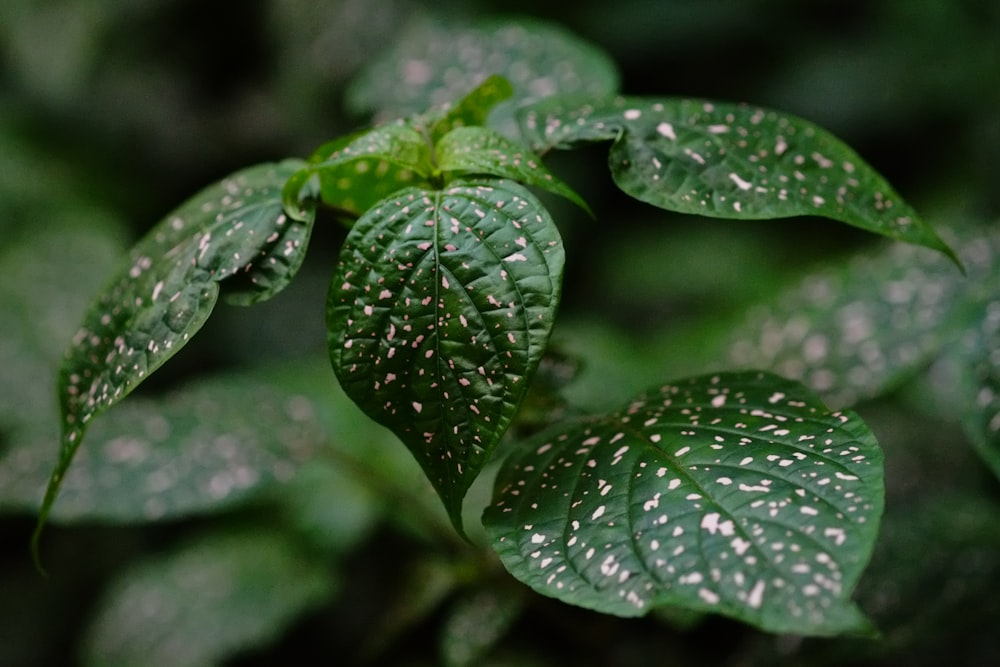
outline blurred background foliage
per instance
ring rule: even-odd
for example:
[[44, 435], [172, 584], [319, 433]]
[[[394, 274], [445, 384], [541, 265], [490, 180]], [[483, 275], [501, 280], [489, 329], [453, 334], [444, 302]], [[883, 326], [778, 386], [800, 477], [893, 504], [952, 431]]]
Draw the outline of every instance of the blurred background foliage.
[[[430, 13], [460, 20], [503, 12], [555, 22], [606, 50], [620, 66], [623, 92], [752, 102], [805, 116], [848, 141], [936, 226], [986, 225], [1000, 218], [1000, 114], [1000, 3], [996, 0], [660, 0], [578, 1], [568, 13], [558, 3], [371, 0], [7, 0], [0, 5], [0, 539], [0, 664], [7, 666], [355, 664], [600, 665], [879, 665], [999, 665], [1000, 522], [997, 480], [971, 447], [946, 396], [921, 384], [858, 405], [887, 450], [888, 507], [879, 548], [856, 596], [884, 633], [881, 641], [770, 636], [732, 622], [669, 611], [626, 622], [533, 597], [507, 576], [474, 533], [475, 548], [458, 541], [405, 449], [360, 416], [339, 392], [325, 359], [322, 312], [328, 275], [345, 230], [320, 219], [303, 273], [283, 295], [251, 310], [221, 307], [196, 340], [122, 406], [98, 420], [57, 504], [42, 548], [49, 579], [33, 570], [27, 548], [37, 502], [56, 455], [55, 369], [85, 306], [123, 251], [156, 221], [202, 186], [248, 164], [299, 155], [368, 121], [347, 104], [352, 79], [409, 25]], [[588, 198], [598, 220], [552, 200], [568, 250], [565, 298], [552, 349], [518, 432], [565, 410], [560, 395], [583, 407], [612, 408], [647, 386], [720, 361], [726, 322], [791, 279], [879, 242], [854, 229], [815, 219], [744, 223], [673, 216], [629, 200], [612, 188], [602, 148], [552, 156], [550, 167]], [[487, 474], [469, 498], [470, 527], [490, 495]]]

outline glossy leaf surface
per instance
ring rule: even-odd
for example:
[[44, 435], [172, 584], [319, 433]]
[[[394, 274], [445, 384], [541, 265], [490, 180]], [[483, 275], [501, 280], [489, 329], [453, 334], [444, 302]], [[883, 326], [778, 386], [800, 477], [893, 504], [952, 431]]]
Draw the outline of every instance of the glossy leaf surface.
[[559, 299], [564, 256], [557, 229], [538, 200], [520, 185], [504, 180], [457, 181], [443, 191], [407, 189], [380, 203], [357, 222], [344, 245], [330, 289], [327, 309], [331, 362], [346, 392], [369, 416], [392, 429], [410, 449], [438, 491], [456, 527], [461, 527], [461, 500], [506, 429], [544, 352]]
[[[381, 199], [404, 187], [428, 185], [433, 170], [429, 146], [425, 138], [412, 126], [401, 121], [345, 138], [334, 140], [320, 147], [310, 158], [310, 165], [297, 172], [287, 183], [283, 195], [287, 209], [297, 209], [314, 196], [318, 196], [325, 204], [355, 217], [359, 216]], [[313, 178], [318, 182], [316, 194], [311, 192]]]
[[619, 97], [604, 103], [575, 105], [551, 98], [522, 113], [522, 132], [534, 149], [541, 152], [585, 142], [613, 140], [608, 162], [615, 182], [627, 194], [658, 207], [683, 213], [738, 219], [764, 219], [808, 215], [823, 216], [892, 238], [936, 249], [955, 259], [952, 251], [876, 171], [839, 139], [807, 120], [757, 107], [673, 98]]
[[267, 299], [285, 287], [301, 265], [311, 229], [311, 220], [293, 221], [283, 211], [281, 191], [286, 179], [303, 165], [298, 161], [249, 167], [198, 193], [158, 224], [132, 249], [129, 259], [90, 306], [59, 374], [59, 390], [63, 420], [62, 446], [41, 511], [39, 526], [44, 522], [64, 474], [70, 464], [91, 419], [123, 398], [188, 342], [208, 318], [222, 289], [227, 300], [245, 306]]
[[464, 173], [470, 175], [488, 175], [511, 179], [530, 186], [534, 186], [567, 198], [585, 210], [589, 210], [585, 202], [570, 188], [547, 169], [540, 158], [527, 149], [484, 127], [459, 127], [444, 136], [436, 146], [439, 167], [442, 171]]
[[539, 592], [573, 604], [623, 616], [639, 616], [662, 604], [730, 615], [769, 631], [819, 635], [868, 630], [867, 622], [848, 598], [873, 548], [883, 504], [882, 456], [873, 436], [855, 414], [829, 411], [803, 386], [762, 372], [696, 377], [640, 396], [618, 413], [545, 431], [505, 463], [497, 479], [495, 501], [483, 516], [495, 549], [512, 574]]

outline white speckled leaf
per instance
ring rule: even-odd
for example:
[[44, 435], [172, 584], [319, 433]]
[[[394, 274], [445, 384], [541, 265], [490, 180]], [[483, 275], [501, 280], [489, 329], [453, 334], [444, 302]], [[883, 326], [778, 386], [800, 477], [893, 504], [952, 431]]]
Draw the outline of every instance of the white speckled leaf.
[[98, 603], [95, 619], [87, 630], [83, 644], [82, 664], [95, 667], [188, 667], [194, 665], [219, 665], [239, 652], [274, 641], [303, 613], [327, 601], [337, 586], [324, 559], [311, 558], [285, 535], [275, 529], [256, 526], [251, 530], [231, 531], [190, 542], [170, 552], [142, 562], [123, 572]]
[[[250, 376], [233, 376], [201, 381], [154, 400], [137, 397], [118, 406], [108, 419], [95, 420], [87, 434], [88, 446], [79, 449], [62, 482], [59, 496], [51, 508], [50, 519], [59, 522], [94, 520], [134, 523], [171, 519], [207, 511], [219, 511], [252, 500], [274, 486], [287, 483], [305, 461], [315, 457], [328, 442], [328, 434], [316, 418], [318, 399], [276, 385], [258, 372]], [[35, 508], [51, 468], [50, 444], [58, 435], [45, 430], [32, 437], [20, 432], [0, 458], [0, 507]]]
[[328, 298], [328, 337], [332, 364], [347, 394], [372, 418], [393, 430], [412, 452], [439, 493], [455, 526], [461, 528], [461, 501], [511, 421], [545, 349], [559, 299], [564, 256], [557, 229], [540, 202], [522, 186], [506, 180], [457, 181], [443, 191], [407, 189], [380, 203], [357, 222], [346, 240]]
[[63, 421], [62, 447], [40, 514], [40, 528], [91, 419], [128, 395], [133, 389], [188, 342], [209, 317], [220, 292], [232, 303], [247, 305], [267, 299], [285, 287], [301, 265], [311, 229], [311, 214], [303, 221], [289, 219], [283, 210], [281, 193], [285, 180], [305, 164], [300, 161], [288, 161], [278, 164], [265, 164], [244, 169], [198, 193], [153, 228], [132, 250], [129, 259], [90, 306], [59, 373], [59, 391]]
[[439, 167], [442, 171], [470, 175], [488, 175], [511, 179], [530, 186], [534, 186], [564, 197], [589, 211], [587, 204], [567, 185], [548, 170], [539, 157], [529, 150], [484, 127], [459, 127], [446, 134], [435, 146]]
[[888, 392], [923, 368], [951, 342], [963, 339], [962, 331], [978, 327], [986, 303], [996, 295], [999, 237], [972, 237], [955, 242], [969, 276], [961, 276], [943, 255], [919, 247], [895, 244], [870, 254], [860, 255], [846, 264], [813, 273], [767, 302], [752, 307], [742, 321], [734, 326], [727, 350], [729, 363], [742, 368], [764, 368], [805, 383], [832, 405], [845, 406]]
[[766, 373], [739, 373], [691, 378], [639, 397], [622, 412], [545, 432], [504, 463], [497, 480], [493, 504], [483, 517], [494, 547], [509, 571], [537, 591], [569, 603], [623, 616], [643, 615], [655, 606], [672, 605], [727, 615], [769, 631], [813, 635], [868, 631], [868, 622], [848, 598], [874, 546], [883, 504], [882, 455], [873, 436], [856, 414], [831, 412], [803, 386]]
[[957, 260], [949, 247], [937, 235], [872, 167], [836, 137], [804, 119], [757, 107], [684, 99], [619, 97], [602, 104], [570, 106], [554, 98], [522, 112], [522, 133], [535, 150], [542, 152], [583, 142], [613, 140], [608, 162], [615, 182], [626, 194], [659, 207], [678, 212], [736, 219], [767, 219], [807, 215], [827, 217], [895, 239], [933, 248]]
[[516, 129], [512, 116], [513, 110], [520, 103], [556, 94], [583, 94], [598, 97], [617, 92], [619, 79], [616, 66], [606, 54], [557, 25], [535, 20], [507, 20], [488, 19], [469, 24], [423, 20], [412, 23], [393, 46], [371, 62], [355, 81], [349, 91], [348, 104], [358, 112], [377, 110], [382, 116], [395, 117], [421, 113], [459, 98], [492, 75], [502, 75], [513, 85], [514, 99], [498, 106], [491, 116], [492, 127]]

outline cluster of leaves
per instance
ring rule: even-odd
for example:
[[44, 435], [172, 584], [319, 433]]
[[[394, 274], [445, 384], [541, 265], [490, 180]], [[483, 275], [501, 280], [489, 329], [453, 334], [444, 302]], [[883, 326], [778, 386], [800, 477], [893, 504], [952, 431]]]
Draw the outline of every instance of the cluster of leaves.
[[[60, 376], [64, 416], [63, 449], [43, 507], [43, 522], [94, 416], [117, 403], [184, 345], [203, 324], [219, 296], [244, 306], [266, 300], [288, 285], [302, 263], [318, 204], [330, 209], [351, 226], [330, 285], [327, 313], [331, 361], [345, 391], [367, 414], [392, 429], [414, 455], [442, 499], [452, 523], [462, 531], [462, 501], [505, 435], [544, 356], [559, 300], [564, 254], [555, 223], [531, 187], [584, 203], [541, 164], [544, 154], [590, 142], [613, 141], [609, 163], [614, 180], [627, 194], [665, 209], [721, 217], [754, 219], [817, 214], [950, 253], [949, 249], [856, 154], [822, 130], [803, 120], [761, 109], [702, 101], [618, 97], [612, 79], [604, 90], [548, 89], [540, 101], [501, 78], [480, 79], [481, 85], [452, 107], [394, 122], [324, 145], [308, 160], [250, 167], [199, 193], [149, 233], [91, 308]], [[637, 615], [664, 603], [730, 615], [771, 631], [819, 634], [866, 630], [867, 623], [848, 598], [871, 552], [882, 507], [881, 458], [873, 437], [854, 413], [830, 411], [802, 386], [764, 373], [719, 373], [676, 382], [637, 397], [617, 412], [551, 425], [504, 463], [485, 523], [489, 538], [509, 571], [542, 593], [612, 614]], [[259, 483], [247, 470], [283, 469], [276, 461], [226, 462], [231, 467], [195, 486], [208, 491], [205, 503], [231, 498]], [[148, 462], [158, 429], [143, 422], [148, 439], [110, 438], [104, 452], [112, 459]], [[274, 447], [292, 461], [310, 457], [309, 437], [287, 433]], [[519, 102], [517, 134], [490, 113], [504, 99]], [[167, 507], [147, 486], [146, 519], [186, 510]], [[528, 42], [571, 47], [542, 31]], [[296, 556], [280, 553], [269, 560], [281, 572]], [[323, 594], [308, 586], [292, 607]], [[495, 35], [479, 30], [470, 41], [491, 44]], [[260, 553], [273, 554], [275, 542], [264, 536]], [[238, 575], [248, 564], [219, 565]], [[241, 424], [233, 413], [227, 434]], [[425, 71], [411, 58], [408, 71]]]

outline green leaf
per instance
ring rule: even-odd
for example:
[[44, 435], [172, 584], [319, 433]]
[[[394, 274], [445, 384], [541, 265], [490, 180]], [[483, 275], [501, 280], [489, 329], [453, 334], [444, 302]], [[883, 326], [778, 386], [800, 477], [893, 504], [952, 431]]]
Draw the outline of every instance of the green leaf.
[[457, 181], [443, 191], [407, 189], [365, 213], [348, 235], [332, 282], [327, 305], [330, 355], [334, 369], [348, 395], [371, 417], [391, 429], [412, 452], [438, 492], [456, 528], [461, 529], [461, 501], [511, 421], [544, 352], [559, 299], [564, 255], [557, 229], [541, 203], [523, 187], [506, 180]]
[[[50, 520], [65, 521], [95, 520], [130, 523], [168, 520], [208, 511], [220, 511], [247, 503], [274, 487], [284, 488], [305, 461], [317, 457], [328, 443], [328, 434], [315, 417], [315, 405], [320, 399], [276, 384], [258, 368], [256, 372], [201, 380], [153, 400], [137, 396], [117, 407], [113, 419], [98, 420], [87, 430], [88, 446], [78, 451], [61, 484], [59, 496], [51, 508]], [[54, 434], [47, 432], [18, 439], [0, 459], [0, 506], [35, 507], [39, 490], [44, 488], [50, 466], [45, 445], [52, 442]]]
[[348, 90], [348, 106], [356, 112], [378, 111], [384, 117], [399, 117], [422, 113], [430, 108], [443, 106], [462, 96], [492, 75], [501, 75], [513, 85], [514, 99], [497, 106], [491, 116], [491, 126], [514, 130], [513, 111], [519, 104], [557, 94], [577, 94], [600, 97], [617, 92], [619, 77], [615, 64], [604, 52], [557, 25], [526, 17], [501, 19], [492, 18], [470, 23], [451, 21], [419, 20], [411, 23], [395, 44], [369, 63]]
[[957, 386], [948, 387], [957, 394], [956, 398], [962, 402], [959, 413], [964, 429], [977, 453], [995, 475], [1000, 479], [1000, 360], [996, 359], [996, 350], [1000, 348], [1000, 332], [996, 331], [997, 321], [996, 313], [1000, 303], [994, 302], [991, 307], [992, 317], [984, 322], [984, 329], [979, 336], [972, 336], [962, 342], [976, 351], [966, 350], [965, 358], [960, 361]]
[[589, 207], [573, 190], [549, 171], [542, 162], [541, 158], [522, 146], [484, 127], [458, 127], [447, 134], [435, 146], [439, 168], [443, 171], [471, 175], [487, 175], [516, 180], [526, 185], [538, 187], [568, 199], [590, 213]]
[[36, 206], [32, 209], [46, 224], [22, 226], [16, 236], [6, 235], [0, 251], [0, 310], [3, 314], [3, 323], [0, 327], [0, 366], [3, 370], [4, 388], [0, 390], [0, 429], [48, 424], [54, 412], [55, 380], [53, 371], [63, 354], [66, 342], [77, 329], [80, 310], [86, 306], [94, 291], [101, 287], [102, 277], [94, 274], [93, 267], [117, 262], [124, 251], [121, 240], [125, 233], [124, 225], [108, 212], [76, 200], [63, 202], [62, 198], [54, 208]]
[[[297, 210], [302, 207], [302, 203], [318, 196], [326, 204], [355, 217], [359, 216], [380, 200], [403, 188], [413, 186], [428, 186], [433, 170], [429, 146], [423, 135], [410, 125], [401, 121], [396, 123], [377, 127], [365, 132], [329, 142], [320, 147], [310, 158], [310, 165], [296, 173], [287, 183], [283, 196], [286, 206]], [[318, 179], [318, 187], [313, 186], [314, 179]]]
[[246, 306], [269, 298], [285, 287], [301, 265], [311, 229], [311, 219], [304, 222], [291, 220], [283, 211], [281, 189], [286, 179], [303, 165], [299, 160], [249, 167], [198, 193], [158, 224], [131, 251], [129, 261], [118, 270], [99, 297], [90, 305], [58, 377], [63, 431], [60, 453], [40, 511], [36, 541], [61, 484], [91, 419], [119, 401], [186, 344], [207, 320], [224, 285], [227, 301]]
[[490, 112], [498, 103], [511, 97], [514, 91], [509, 81], [501, 76], [494, 75], [489, 77], [450, 109], [442, 119], [435, 123], [431, 129], [430, 136], [432, 142], [436, 143], [444, 136], [456, 128], [465, 127], [481, 126], [485, 125]]
[[442, 664], [448, 667], [466, 667], [470, 665], [481, 665], [490, 651], [508, 632], [523, 610], [523, 600], [507, 591], [484, 588], [465, 595], [458, 599], [449, 611], [442, 628], [441, 644]]
[[869, 631], [868, 623], [848, 598], [872, 551], [883, 504], [882, 455], [872, 434], [854, 413], [830, 412], [803, 386], [763, 372], [696, 377], [640, 396], [619, 413], [556, 428], [540, 435], [503, 465], [497, 480], [494, 503], [483, 516], [495, 549], [509, 572], [537, 591], [572, 604], [623, 616], [640, 616], [658, 605], [673, 605], [727, 615], [769, 631], [811, 635]]
[[727, 343], [727, 362], [743, 368], [764, 368], [805, 383], [832, 405], [845, 406], [886, 393], [917, 373], [953, 341], [961, 341], [967, 328], [978, 328], [986, 304], [996, 292], [1000, 242], [994, 234], [993, 240], [977, 236], [960, 238], [955, 243], [969, 276], [959, 275], [947, 259], [939, 253], [909, 245], [893, 244], [867, 254], [860, 254], [845, 264], [814, 272], [766, 302], [754, 305], [740, 322], [736, 323]]
[[583, 96], [560, 95], [548, 97], [530, 104], [526, 104], [517, 112], [521, 138], [534, 150], [543, 154], [555, 149], [568, 150], [582, 144], [615, 140], [624, 132], [623, 114], [614, 102], [622, 102], [623, 98], [604, 99]]
[[522, 113], [522, 132], [536, 151], [570, 147], [578, 143], [613, 139], [608, 161], [615, 182], [624, 192], [640, 200], [668, 210], [706, 216], [739, 219], [768, 219], [807, 215], [826, 217], [898, 240], [934, 248], [961, 265], [953, 252], [895, 191], [890, 184], [848, 146], [822, 128], [800, 118], [757, 107], [685, 99], [619, 97], [604, 103], [580, 106], [552, 99]]
[[938, 323], [941, 355], [934, 363], [928, 382], [924, 388], [929, 390], [925, 398], [939, 414], [950, 420], [957, 415], [974, 449], [996, 476], [1000, 478], [1000, 354], [1000, 278], [1000, 236], [995, 229], [981, 230], [979, 237], [968, 238], [961, 246], [962, 256], [970, 268], [968, 281], [947, 280], [943, 276], [931, 284], [918, 282], [912, 286], [924, 294], [937, 292], [951, 306]]
[[96, 618], [85, 636], [83, 664], [98, 667], [144, 665], [150, 667], [182, 667], [218, 664], [241, 651], [275, 641], [288, 626], [304, 612], [326, 601], [335, 590], [327, 562], [309, 559], [279, 531], [258, 527], [234, 530], [191, 542], [173, 551], [144, 561], [124, 572], [104, 596], [97, 609]]

